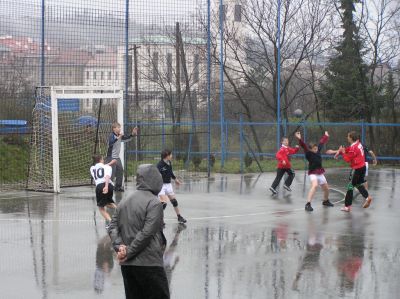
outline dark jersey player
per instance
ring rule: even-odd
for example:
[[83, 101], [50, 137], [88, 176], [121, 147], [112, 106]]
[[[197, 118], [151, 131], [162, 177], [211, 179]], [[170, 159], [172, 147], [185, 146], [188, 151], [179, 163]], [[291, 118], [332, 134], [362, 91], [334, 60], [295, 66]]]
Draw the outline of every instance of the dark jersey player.
[[173, 206], [177, 216], [179, 223], [184, 223], [188, 222], [181, 216], [180, 211], [178, 207], [178, 203], [171, 182], [173, 179], [177, 185], [181, 184], [180, 180], [177, 179], [173, 172], [171, 163], [172, 157], [172, 153], [169, 149], [164, 149], [161, 153], [161, 159], [157, 165], [157, 167], [162, 176], [163, 182], [162, 189], [158, 195], [160, 200], [163, 204], [163, 208], [165, 209], [167, 205], [168, 199]]
[[321, 150], [323, 146], [329, 139], [329, 135], [327, 130], [320, 140], [318, 144], [312, 143], [307, 146], [302, 139], [299, 131], [295, 135], [299, 142], [299, 145], [303, 148], [306, 158], [309, 163], [308, 168], [308, 174], [311, 184], [307, 199], [307, 202], [305, 206], [305, 211], [313, 211], [311, 204], [311, 202], [315, 194], [316, 190], [320, 185], [324, 193], [324, 197], [323, 204], [325, 206], [332, 207], [333, 205], [329, 200], [329, 187], [326, 179], [324, 173], [326, 172], [322, 166], [322, 161]]

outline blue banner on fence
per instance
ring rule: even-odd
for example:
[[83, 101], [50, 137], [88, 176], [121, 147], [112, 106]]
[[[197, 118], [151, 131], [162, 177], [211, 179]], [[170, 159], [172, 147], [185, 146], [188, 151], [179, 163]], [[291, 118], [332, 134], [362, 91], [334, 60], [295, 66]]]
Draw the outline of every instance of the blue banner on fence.
[[78, 112], [80, 109], [80, 100], [78, 99], [65, 99], [59, 98], [58, 101], [58, 111], [61, 112]]

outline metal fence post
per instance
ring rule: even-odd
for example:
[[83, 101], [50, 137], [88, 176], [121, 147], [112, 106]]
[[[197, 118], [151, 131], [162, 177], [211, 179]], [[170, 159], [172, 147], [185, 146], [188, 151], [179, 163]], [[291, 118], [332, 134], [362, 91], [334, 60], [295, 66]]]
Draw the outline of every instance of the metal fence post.
[[40, 62], [41, 64], [40, 68], [41, 73], [40, 78], [40, 83], [42, 87], [45, 86], [45, 0], [42, 0], [41, 5], [41, 57]]
[[281, 70], [280, 63], [281, 57], [280, 38], [281, 22], [280, 22], [281, 0], [278, 0], [277, 17], [277, 46], [276, 44], [277, 50], [277, 137], [277, 148], [279, 151], [280, 145], [280, 134], [281, 114], [281, 107], [280, 88], [280, 84]]
[[[127, 116], [127, 103], [128, 95], [129, 81], [128, 83], [129, 77], [129, 71], [128, 67], [129, 63], [128, 59], [129, 49], [129, 0], [126, 0], [125, 5], [125, 67], [124, 65], [125, 71], [125, 76], [124, 80], [125, 82], [124, 91], [123, 104], [123, 108], [124, 114], [123, 112], [124, 124], [125, 124], [123, 128], [124, 132], [126, 132], [128, 121]], [[127, 146], [123, 144], [122, 143], [123, 149], [123, 160], [125, 183], [127, 180], [128, 173], [127, 152]]]
[[364, 119], [362, 119], [361, 130], [361, 140], [362, 144], [365, 144], [366, 142], [366, 132], [365, 123]]
[[207, 3], [207, 123], [208, 127], [207, 148], [207, 159], [208, 163], [207, 168], [207, 177], [210, 177], [211, 167], [211, 111], [211, 107], [210, 103], [211, 97], [211, 34], [210, 30], [211, 24], [211, 19], [210, 0], [208, 0]]
[[225, 120], [224, 119], [224, 65], [223, 58], [224, 60], [223, 49], [223, 43], [224, 25], [225, 11], [223, 3], [223, 0], [220, 0], [219, 10], [220, 40], [220, 80], [220, 113], [221, 147], [221, 168], [225, 167], [224, 166], [225, 158], [225, 142], [224, 129], [225, 131], [224, 124]]
[[162, 118], [162, 125], [161, 123], [162, 127], [162, 148], [165, 149], [165, 120], [163, 116]]
[[240, 121], [239, 126], [240, 134], [239, 138], [240, 146], [240, 173], [243, 174], [243, 141], [243, 117], [241, 113], [240, 116]]

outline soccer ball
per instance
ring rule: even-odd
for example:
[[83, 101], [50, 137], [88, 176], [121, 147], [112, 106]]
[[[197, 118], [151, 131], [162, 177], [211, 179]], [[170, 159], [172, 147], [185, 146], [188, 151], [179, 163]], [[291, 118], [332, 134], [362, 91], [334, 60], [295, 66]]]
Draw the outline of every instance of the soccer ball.
[[304, 112], [300, 109], [296, 109], [293, 113], [295, 117], [300, 118], [302, 117], [303, 113]]

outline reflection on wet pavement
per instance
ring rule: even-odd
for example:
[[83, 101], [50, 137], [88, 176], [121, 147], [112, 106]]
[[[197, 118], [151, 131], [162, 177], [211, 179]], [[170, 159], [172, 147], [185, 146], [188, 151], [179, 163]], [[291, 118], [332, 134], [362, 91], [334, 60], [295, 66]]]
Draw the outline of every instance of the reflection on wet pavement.
[[[356, 197], [352, 214], [346, 214], [339, 211], [347, 176], [345, 169], [328, 172], [327, 179], [337, 191], [331, 192], [331, 202], [338, 202], [334, 208], [324, 208], [321, 204], [322, 192], [317, 192], [313, 205], [316, 211], [309, 213], [303, 211], [308, 184], [299, 172], [295, 179], [292, 194], [282, 190], [278, 196], [272, 198], [266, 189], [275, 174], [237, 176], [228, 175], [188, 182], [176, 189], [182, 212], [189, 219], [186, 227], [177, 223], [172, 210], [167, 210], [165, 233], [168, 241], [164, 257], [164, 263], [173, 298], [398, 298], [400, 277], [399, 196], [399, 170], [370, 171], [370, 189], [375, 199], [370, 209], [363, 211], [361, 197]], [[99, 298], [103, 297], [124, 298], [124, 293], [121, 273], [104, 226], [104, 221], [97, 211], [93, 188], [82, 187], [75, 189], [67, 189], [60, 195], [23, 192], [4, 196], [0, 199], [0, 249], [2, 253], [0, 260], [1, 298]], [[118, 194], [117, 203], [134, 189], [130, 184], [127, 192]]]

